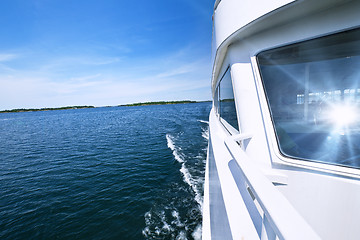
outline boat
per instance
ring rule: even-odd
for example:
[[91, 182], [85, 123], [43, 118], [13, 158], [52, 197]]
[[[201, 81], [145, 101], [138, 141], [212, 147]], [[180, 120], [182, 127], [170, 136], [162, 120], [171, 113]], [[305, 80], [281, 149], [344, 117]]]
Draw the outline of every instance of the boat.
[[202, 239], [359, 239], [360, 229], [358, 220], [360, 216], [360, 35], [360, 0], [216, 0], [214, 5], [212, 47], [212, 66], [211, 83], [213, 102], [209, 118], [209, 141], [205, 176], [202, 233]]

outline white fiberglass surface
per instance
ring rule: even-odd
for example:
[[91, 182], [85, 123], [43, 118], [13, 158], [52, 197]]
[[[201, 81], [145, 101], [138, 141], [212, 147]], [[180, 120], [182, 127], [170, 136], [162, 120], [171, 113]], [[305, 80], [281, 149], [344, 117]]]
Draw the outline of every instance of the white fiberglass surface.
[[301, 159], [351, 167], [360, 168], [360, 51], [360, 29], [355, 29], [295, 44], [262, 52], [258, 56], [258, 61], [264, 87], [270, 109], [280, 151], [285, 156]]

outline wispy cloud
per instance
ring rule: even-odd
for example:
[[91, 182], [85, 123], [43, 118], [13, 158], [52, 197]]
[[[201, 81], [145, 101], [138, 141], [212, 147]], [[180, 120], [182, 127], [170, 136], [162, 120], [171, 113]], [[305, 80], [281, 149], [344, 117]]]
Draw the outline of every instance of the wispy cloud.
[[[194, 57], [190, 54], [195, 50], [188, 46], [162, 56], [134, 60], [130, 58], [126, 61], [119, 57], [79, 55], [75, 56], [55, 56], [45, 59], [36, 59], [31, 68], [24, 70], [14, 69], [10, 72], [0, 74], [0, 109], [43, 107], [55, 107], [67, 105], [93, 105], [97, 106], [112, 105], [143, 101], [192, 99], [199, 100], [209, 99], [210, 93], [208, 87], [210, 68], [209, 61], [203, 57]], [[4, 56], [3, 59], [15, 59], [15, 56]], [[3, 65], [0, 61], [0, 70]]]
[[0, 63], [0, 70], [4, 72], [12, 72], [16, 71], [16, 70], [4, 64]]
[[44, 63], [39, 63], [40, 69], [43, 71], [47, 71], [66, 68], [68, 69], [72, 67], [81, 66], [101, 66], [113, 64], [117, 63], [121, 61], [121, 57], [109, 57], [93, 56], [89, 56], [86, 55], [82, 56], [59, 56], [49, 59]]
[[186, 64], [185, 65], [179, 66], [175, 66], [175, 68], [170, 69], [166, 71], [160, 73], [155, 76], [157, 78], [166, 78], [173, 77], [190, 73], [196, 71], [197, 64]]
[[101, 78], [101, 74], [97, 74], [93, 75], [84, 76], [76, 77], [72, 77], [68, 80], [75, 82], [85, 82], [95, 80], [99, 78], [100, 76]]
[[17, 55], [16, 54], [0, 53], [0, 62], [5, 62], [10, 61], [17, 58]]
[[[0, 1], [2, 9], [9, 9], [8, 13], [3, 14], [4, 21], [13, 23], [0, 25], [3, 31], [7, 33], [0, 40], [0, 108], [39, 107], [86, 104], [93, 105], [113, 105], [137, 101], [150, 101], [180, 99], [208, 99], [210, 92], [207, 87], [211, 72], [210, 59], [211, 24], [212, 4], [204, 1], [179, 0], [174, 4], [164, 0], [159, 8], [150, 1], [142, 0], [139, 8], [139, 2], [129, 1], [91, 1], [86, 6], [76, 1], [48, 1], [32, 0], [24, 6], [16, 4], [11, 1]], [[13, 21], [14, 15], [18, 21]]]
[[0, 53], [0, 71], [5, 72], [13, 72], [16, 70], [10, 66], [9, 62], [18, 58], [18, 55], [16, 54], [4, 53]]

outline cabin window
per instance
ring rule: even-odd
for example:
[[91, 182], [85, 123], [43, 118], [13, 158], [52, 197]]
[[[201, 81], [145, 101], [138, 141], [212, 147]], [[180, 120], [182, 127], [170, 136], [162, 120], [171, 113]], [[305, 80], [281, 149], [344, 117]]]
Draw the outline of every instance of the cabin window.
[[[239, 130], [235, 104], [233, 89], [230, 71], [229, 67], [226, 72], [221, 79], [219, 85], [219, 114], [224, 125], [228, 124], [230, 125], [238, 131]], [[225, 123], [223, 122], [226, 121]]]
[[262, 52], [257, 57], [267, 99], [270, 109], [279, 148], [282, 154], [286, 156], [307, 160], [358, 168], [360, 168], [360, 30], [356, 29]]

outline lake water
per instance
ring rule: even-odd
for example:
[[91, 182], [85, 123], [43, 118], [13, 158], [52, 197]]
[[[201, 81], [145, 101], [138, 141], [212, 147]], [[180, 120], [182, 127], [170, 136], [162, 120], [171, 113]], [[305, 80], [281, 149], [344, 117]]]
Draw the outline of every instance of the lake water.
[[208, 133], [208, 115], [211, 107], [210, 103], [186, 104], [130, 107], [116, 107], [38, 112], [14, 113], [4, 113], [0, 115], [0, 239], [201, 239], [201, 232], [203, 187]]

